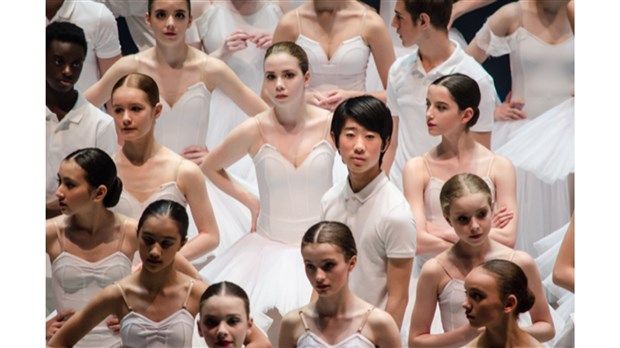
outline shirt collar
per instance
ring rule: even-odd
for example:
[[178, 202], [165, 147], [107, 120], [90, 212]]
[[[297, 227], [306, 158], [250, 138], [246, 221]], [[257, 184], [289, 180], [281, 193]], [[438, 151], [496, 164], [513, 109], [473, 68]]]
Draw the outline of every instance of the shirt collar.
[[420, 59], [419, 58], [419, 48], [415, 53], [416, 59], [413, 66], [413, 73], [419, 75], [423, 77], [435, 79], [445, 75], [453, 73], [455, 69], [462, 60], [465, 53], [460, 47], [458, 43], [450, 38], [450, 42], [455, 46], [454, 50], [448, 59], [439, 65], [434, 68], [429, 72], [425, 72]]
[[352, 190], [349, 181], [348, 176], [345, 185], [345, 192], [344, 194], [345, 198], [345, 202], [352, 198], [356, 199], [358, 201], [363, 204], [367, 200], [384, 185], [388, 182], [388, 178], [382, 170], [378, 176], [376, 177], [361, 190], [355, 194]]
[[[82, 109], [87, 106], [88, 102], [83, 96], [78, 89], [78, 96], [75, 105], [71, 109], [60, 122], [70, 122], [74, 123], [79, 124], [83, 117], [85, 113]], [[46, 121], [50, 121], [53, 117], [58, 123], [57, 115], [46, 106]]]
[[63, 3], [54, 16], [51, 20], [52, 21], [48, 21], [48, 24], [55, 21], [68, 21], [71, 17], [75, 8], [75, 0], [64, 0], [64, 2]]

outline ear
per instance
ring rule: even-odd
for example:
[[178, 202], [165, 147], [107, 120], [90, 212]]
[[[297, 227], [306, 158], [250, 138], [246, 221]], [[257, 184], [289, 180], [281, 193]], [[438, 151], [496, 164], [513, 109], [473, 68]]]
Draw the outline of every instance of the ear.
[[508, 314], [516, 310], [517, 304], [518, 302], [516, 296], [513, 294], [509, 294], [504, 304], [504, 313]]
[[200, 337], [204, 337], [200, 323], [200, 314], [199, 312], [197, 321], [196, 323], [198, 330], [199, 335]]
[[418, 24], [421, 30], [422, 29], [426, 29], [430, 27], [431, 25], [430, 18], [428, 14], [426, 13], [421, 13], [418, 18]]
[[247, 330], [246, 337], [250, 336], [251, 332], [252, 333], [254, 322], [253, 324], [253, 319], [251, 316], [248, 321], [248, 326]]
[[190, 27], [193, 21], [193, 16], [190, 14], [188, 17], [188, 28]]
[[94, 195], [93, 199], [96, 203], [97, 202], [103, 201], [107, 193], [107, 187], [103, 185], [100, 185], [93, 191]]
[[149, 13], [147, 12], [146, 11], [144, 15], [145, 21], [145, 22], [147, 25], [147, 26], [151, 27], [151, 23]]
[[306, 89], [309, 85], [310, 79], [310, 71], [308, 70], [304, 75], [304, 86]]
[[451, 227], [453, 227], [451, 222], [448, 216], [444, 214], [445, 215], [443, 215], [445, 219]]
[[355, 268], [357, 261], [357, 256], [355, 255], [349, 260], [349, 264], [348, 271], [351, 272]]
[[472, 119], [474, 112], [472, 108], [471, 107], [467, 107], [462, 113], [461, 118], [461, 124], [466, 124]]
[[160, 116], [163, 109], [163, 104], [159, 102], [159, 103], [156, 104], [155, 109], [155, 119], [156, 119]]

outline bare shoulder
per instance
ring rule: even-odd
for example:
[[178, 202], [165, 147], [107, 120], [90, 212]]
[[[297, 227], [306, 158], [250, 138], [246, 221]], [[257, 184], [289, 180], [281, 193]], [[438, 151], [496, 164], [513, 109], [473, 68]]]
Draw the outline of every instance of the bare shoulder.
[[523, 251], [517, 250], [514, 254], [512, 261], [513, 262], [522, 268], [524, 272], [531, 270], [536, 268], [535, 260], [527, 253]]
[[494, 160], [494, 169], [502, 172], [507, 171], [515, 171], [514, 166], [510, 160], [504, 157], [499, 155], [495, 155]]
[[416, 177], [420, 177], [420, 174], [422, 174], [422, 177], [426, 179], [426, 171], [424, 170], [425, 164], [423, 156], [418, 156], [412, 158], [407, 161], [404, 167], [403, 172], [403, 179], [405, 179], [405, 177], [404, 173], [406, 172], [412, 174], [416, 173]]
[[[440, 281], [445, 272], [439, 262], [441, 261], [446, 263], [451, 262], [448, 258], [446, 251], [445, 251], [436, 256], [436, 257], [425, 262], [421, 269], [419, 278], [424, 284], [428, 285], [432, 285], [436, 286]], [[440, 261], [436, 260], [439, 259]]]
[[48, 253], [52, 261], [60, 254], [61, 250], [60, 245], [58, 239], [58, 233], [59, 229], [64, 228], [66, 216], [62, 215], [50, 219], [46, 220], [46, 253]]
[[287, 336], [287, 341], [295, 342], [302, 334], [305, 331], [302, 320], [300, 316], [300, 312], [308, 313], [308, 305], [300, 308], [292, 310], [285, 314], [282, 319], [281, 330], [281, 338], [285, 332]]
[[489, 19], [489, 25], [494, 33], [498, 36], [506, 36], [512, 34], [520, 25], [520, 18], [521, 14], [520, 3], [517, 1], [506, 4], [503, 6], [494, 13]]
[[385, 311], [379, 308], [375, 307], [370, 313], [368, 317], [367, 324], [372, 330], [376, 335], [387, 330], [392, 328], [392, 326], [396, 327], [396, 323], [391, 315]]
[[[290, 10], [283, 15], [280, 19], [274, 31], [274, 42], [291, 41], [295, 40], [299, 34], [299, 30], [297, 20], [298, 13], [297, 10]], [[305, 6], [301, 5], [299, 9]]]

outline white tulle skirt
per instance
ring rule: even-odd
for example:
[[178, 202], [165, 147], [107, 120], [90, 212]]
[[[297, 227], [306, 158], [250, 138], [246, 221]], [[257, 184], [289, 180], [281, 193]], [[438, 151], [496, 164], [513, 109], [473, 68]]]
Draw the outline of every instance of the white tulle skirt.
[[282, 316], [288, 312], [309, 303], [312, 291], [312, 287], [304, 272], [305, 268], [301, 254], [300, 245], [292, 245], [269, 239], [257, 233], [249, 233], [240, 239], [227, 250], [204, 267], [200, 272], [206, 282], [213, 283], [224, 281], [230, 281], [242, 287], [247, 293], [250, 299], [251, 313], [256, 323], [265, 332], [269, 331], [270, 320], [263, 314], [275, 307]]

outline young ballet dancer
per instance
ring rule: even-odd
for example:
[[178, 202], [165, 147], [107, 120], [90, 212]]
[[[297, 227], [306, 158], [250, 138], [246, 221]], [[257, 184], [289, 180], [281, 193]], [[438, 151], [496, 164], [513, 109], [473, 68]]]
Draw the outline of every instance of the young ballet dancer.
[[317, 299], [309, 304], [287, 313], [283, 320], [279, 343], [279, 347], [396, 347], [400, 346], [400, 337], [397, 325], [389, 314], [358, 297], [349, 287], [349, 275], [357, 264], [357, 247], [351, 231], [344, 223], [323, 221], [310, 227], [302, 238], [301, 251], [304, 261], [306, 275], [318, 295]]
[[402, 189], [404, 173], [402, 173], [408, 160], [416, 156], [421, 156], [438, 144], [440, 139], [432, 137], [426, 130], [426, 92], [431, 82], [444, 75], [455, 73], [466, 74], [475, 80], [479, 87], [481, 97], [479, 119], [471, 129], [471, 134], [474, 140], [486, 147], [490, 148], [491, 134], [496, 96], [493, 80], [483, 67], [466, 53], [459, 45], [448, 38], [448, 26], [452, 9], [452, 0], [437, 1], [433, 0], [397, 0], [395, 7], [395, 13], [392, 25], [398, 33], [404, 46], [418, 45], [413, 52], [397, 59], [390, 69], [387, 88], [388, 100], [387, 104], [395, 120], [391, 144], [386, 155], [384, 168], [394, 183]]
[[[534, 260], [527, 253], [514, 250], [489, 238], [494, 217], [493, 208], [493, 196], [487, 182], [478, 176], [470, 173], [461, 173], [450, 178], [443, 186], [440, 194], [441, 210], [444, 217], [453, 228], [458, 237], [458, 241], [448, 249], [426, 262], [422, 268], [418, 283], [409, 336], [409, 345], [419, 347], [460, 347], [473, 339], [481, 333], [480, 325], [473, 325], [468, 322], [462, 305], [465, 301], [464, 280], [471, 270], [486, 261], [497, 259], [509, 260], [521, 267], [526, 276], [529, 289], [538, 299], [528, 310], [532, 325], [524, 324], [524, 330], [541, 342], [547, 341], [553, 338], [555, 331], [548, 305], [545, 300], [541, 279]], [[444, 332], [437, 334], [429, 333], [437, 304], [439, 308]]]
[[[224, 281], [210, 285], [200, 298], [200, 311], [197, 324], [200, 336], [204, 338], [208, 347], [213, 348], [226, 347], [233, 348], [252, 347], [256, 348], [261, 347], [271, 347], [271, 344], [261, 331], [253, 325], [253, 321], [250, 315], [250, 308], [249, 299], [245, 291], [240, 287], [233, 283]], [[248, 346], [247, 338], [253, 334], [257, 338]]]
[[116, 150], [117, 138], [113, 123], [109, 116], [88, 102], [82, 95], [81, 91], [75, 87], [76, 83], [81, 75], [87, 51], [87, 44], [84, 32], [80, 27], [68, 22], [54, 22], [46, 27], [46, 207], [46, 217], [50, 218], [59, 215], [60, 211], [55, 193], [57, 186], [57, 170], [62, 160], [70, 153], [78, 149], [89, 147], [97, 147], [112, 155]]
[[111, 313], [120, 319], [120, 336], [123, 346], [132, 347], [156, 346], [191, 347], [192, 342], [194, 319], [199, 309], [199, 300], [207, 285], [176, 270], [174, 266], [177, 253], [187, 240], [188, 217], [185, 208], [176, 202], [168, 200], [159, 200], [149, 205], [141, 216], [137, 226], [139, 251], [143, 264], [139, 271], [135, 272], [104, 288], [81, 310], [74, 314], [48, 342], [48, 347], [63, 347], [72, 346]]
[[479, 336], [465, 346], [482, 348], [501, 347], [511, 348], [522, 347], [545, 347], [539, 341], [526, 331], [520, 328], [518, 320], [519, 314], [527, 312], [535, 303], [536, 297], [528, 287], [528, 278], [521, 268], [515, 263], [505, 260], [490, 260], [475, 268], [466, 276], [464, 283], [466, 294], [466, 299], [463, 305], [467, 319], [472, 327], [484, 328]]
[[361, 251], [357, 261], [357, 268], [352, 272], [350, 285], [353, 292], [365, 301], [391, 314], [399, 328], [401, 327], [409, 293], [409, 283], [416, 246], [416, 225], [407, 202], [402, 194], [381, 170], [381, 163], [386, 150], [389, 145], [392, 132], [392, 120], [390, 112], [382, 101], [372, 96], [361, 96], [344, 100], [335, 110], [331, 125], [331, 135], [342, 158], [348, 169], [348, 180], [344, 180], [333, 187], [321, 198], [321, 219], [346, 223], [351, 229]]

